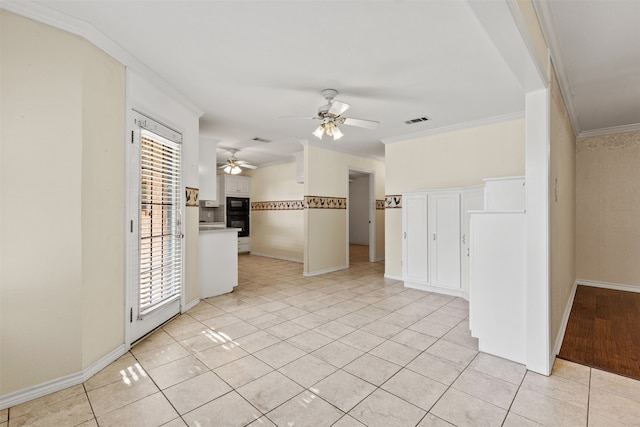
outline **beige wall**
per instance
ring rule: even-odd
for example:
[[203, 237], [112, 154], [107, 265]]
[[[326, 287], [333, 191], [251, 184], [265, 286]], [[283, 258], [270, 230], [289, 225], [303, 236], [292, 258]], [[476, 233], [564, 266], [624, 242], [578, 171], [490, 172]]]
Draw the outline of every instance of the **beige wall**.
[[640, 131], [577, 139], [576, 146], [576, 227], [577, 275], [578, 279], [640, 287], [640, 228], [639, 224], [640, 210]]
[[[524, 154], [525, 144], [524, 119], [510, 121], [434, 135], [411, 140], [387, 144], [385, 148], [386, 166], [386, 195], [399, 195], [405, 191], [469, 186], [483, 184], [483, 178], [524, 175]], [[401, 236], [402, 224], [401, 209], [386, 209], [385, 233], [386, 245], [385, 256], [386, 260], [385, 271], [387, 275], [398, 277], [402, 275], [401, 262], [402, 245]]]
[[[374, 186], [376, 199], [383, 199], [386, 172], [384, 163], [378, 161], [346, 154], [309, 144], [305, 146], [304, 164], [305, 170], [305, 187], [304, 192], [306, 196], [337, 197], [348, 198], [348, 169], [355, 169], [373, 172], [375, 176]], [[347, 264], [347, 246], [348, 242], [347, 227], [347, 211], [343, 209], [305, 209], [305, 260], [304, 273], [311, 274], [331, 269], [344, 268]], [[376, 254], [381, 254], [383, 242], [376, 246]], [[380, 224], [376, 224], [378, 230], [382, 231]]]
[[0, 14], [1, 24], [2, 150], [1, 165], [2, 215], [1, 219], [0, 344], [0, 395], [10, 393], [78, 372], [123, 343], [124, 283], [123, 229], [124, 215], [124, 150], [121, 143], [124, 133], [124, 67], [82, 39], [2, 10]]
[[[304, 210], [269, 210], [257, 211], [253, 210], [251, 214], [251, 252], [262, 255], [302, 262], [304, 247]], [[303, 200], [304, 184], [296, 182], [296, 166], [294, 162], [256, 169], [246, 174], [252, 177], [251, 190], [251, 201], [255, 202]]]
[[565, 311], [570, 300], [573, 287], [576, 277], [576, 249], [575, 245], [576, 229], [575, 216], [576, 212], [575, 185], [576, 160], [575, 151], [575, 137], [568, 114], [555, 74], [552, 72], [551, 91], [550, 120], [550, 266], [551, 282], [550, 286], [551, 344], [555, 343], [562, 326]]

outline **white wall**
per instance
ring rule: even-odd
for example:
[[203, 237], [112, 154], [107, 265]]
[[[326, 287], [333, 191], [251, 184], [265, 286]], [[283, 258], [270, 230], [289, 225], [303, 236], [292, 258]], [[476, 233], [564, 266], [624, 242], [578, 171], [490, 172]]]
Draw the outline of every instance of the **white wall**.
[[365, 245], [369, 245], [369, 176], [363, 176], [355, 179], [349, 183], [349, 243], [354, 244]]

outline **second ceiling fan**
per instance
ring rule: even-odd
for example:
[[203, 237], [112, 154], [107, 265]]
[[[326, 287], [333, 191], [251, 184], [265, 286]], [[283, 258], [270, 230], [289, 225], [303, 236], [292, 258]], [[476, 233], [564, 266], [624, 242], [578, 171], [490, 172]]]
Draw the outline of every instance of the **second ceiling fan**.
[[338, 127], [341, 124], [371, 129], [375, 129], [379, 125], [379, 121], [343, 117], [342, 115], [346, 110], [350, 108], [349, 104], [333, 99], [338, 95], [338, 91], [334, 89], [324, 89], [321, 93], [323, 97], [327, 100], [327, 104], [323, 105], [318, 108], [318, 115], [315, 117], [288, 117], [291, 118], [299, 118], [320, 120], [321, 122], [317, 129], [312, 134], [321, 140], [325, 133], [336, 141], [344, 135]]

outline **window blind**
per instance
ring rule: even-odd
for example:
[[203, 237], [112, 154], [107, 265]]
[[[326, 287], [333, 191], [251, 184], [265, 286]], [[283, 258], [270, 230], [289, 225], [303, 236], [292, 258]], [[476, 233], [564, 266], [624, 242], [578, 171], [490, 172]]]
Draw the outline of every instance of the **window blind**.
[[139, 297], [139, 315], [144, 315], [180, 296], [182, 285], [182, 241], [181, 218], [182, 193], [181, 178], [181, 144], [169, 140], [146, 129], [141, 128], [140, 161], [141, 166], [140, 183], [140, 272]]

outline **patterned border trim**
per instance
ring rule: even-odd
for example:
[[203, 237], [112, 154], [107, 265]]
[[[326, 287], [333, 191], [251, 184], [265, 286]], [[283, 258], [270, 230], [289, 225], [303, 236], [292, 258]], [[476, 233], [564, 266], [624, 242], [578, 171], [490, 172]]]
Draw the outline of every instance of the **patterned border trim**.
[[601, 149], [605, 149], [614, 150], [627, 148], [633, 146], [640, 146], [640, 131], [632, 131], [634, 132], [629, 132], [600, 136], [581, 138], [577, 139], [576, 144], [576, 152], [587, 151], [593, 151]]
[[376, 200], [376, 210], [384, 210], [385, 208], [385, 200]]
[[186, 206], [189, 207], [199, 207], [199, 189], [197, 188], [185, 187], [186, 191]]
[[386, 210], [387, 209], [400, 208], [402, 208], [402, 195], [385, 195], [385, 201], [384, 201]]
[[304, 200], [286, 200], [284, 201], [274, 201], [252, 202], [251, 205], [251, 210], [254, 211], [281, 210], [304, 210]]
[[309, 196], [304, 196], [304, 207], [307, 209], [347, 209], [347, 198], [335, 197]]

